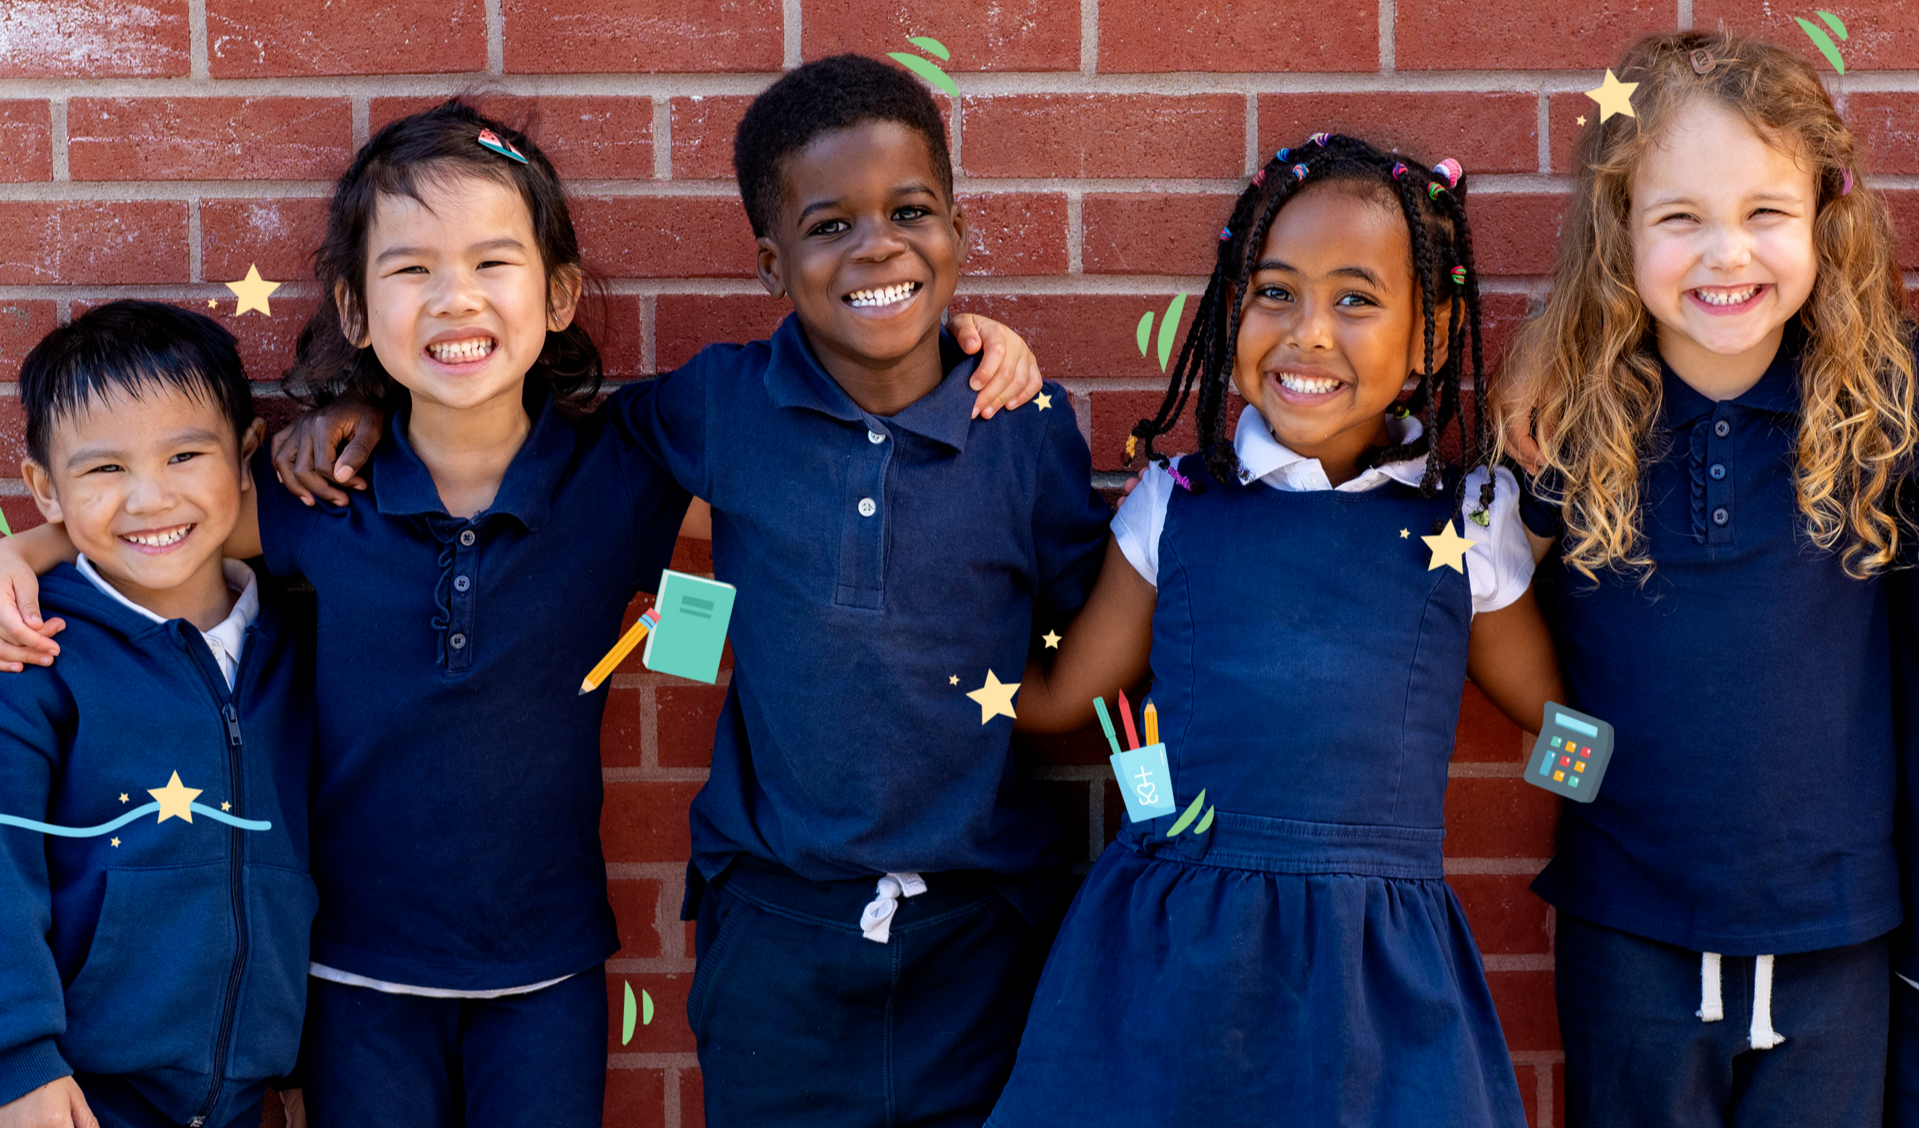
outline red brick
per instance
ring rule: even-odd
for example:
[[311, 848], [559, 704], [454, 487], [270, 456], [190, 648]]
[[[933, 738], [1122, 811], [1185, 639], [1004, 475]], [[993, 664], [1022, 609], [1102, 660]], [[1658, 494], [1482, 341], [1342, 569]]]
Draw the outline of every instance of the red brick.
[[[961, 19], [950, 6], [919, 0], [808, 0], [802, 22], [802, 55], [808, 61], [834, 54], [853, 52], [879, 57], [894, 51], [919, 54], [948, 72], [1078, 70], [1080, 63], [1081, 10], [1078, 0], [995, 0], [967, 7]], [[907, 43], [908, 36], [932, 36], [950, 51], [951, 59], [943, 61]], [[1102, 28], [1107, 17], [1102, 9]]]
[[1549, 273], [1569, 196], [1563, 194], [1481, 193], [1470, 197], [1469, 210], [1477, 265], [1483, 275], [1544, 275]]
[[1568, 1124], [1566, 1116], [1566, 1087], [1564, 1062], [1551, 1064], [1551, 1072], [1553, 1080], [1553, 1091], [1554, 1107], [1552, 1125], [1563, 1126]]
[[734, 133], [752, 97], [724, 95], [716, 96], [675, 98], [671, 100], [672, 174], [675, 179], [729, 179], [733, 177], [732, 150]]
[[84, 202], [0, 201], [0, 284], [131, 284], [181, 282], [187, 278], [188, 260], [186, 204], [178, 201]]
[[1484, 369], [1489, 379], [1496, 379], [1505, 349], [1520, 326], [1531, 316], [1533, 299], [1524, 293], [1481, 293], [1482, 330], [1482, 348], [1484, 352]]
[[[275, 312], [271, 318], [254, 311], [240, 316], [234, 313], [238, 301], [228, 293], [215, 300], [211, 307], [206, 300], [178, 299], [173, 304], [205, 314], [228, 329], [236, 338], [241, 359], [249, 378], [254, 381], [276, 381], [282, 379], [286, 368], [293, 363], [296, 337], [317, 308], [317, 299], [273, 297], [270, 302]], [[76, 317], [100, 302], [74, 301], [70, 313]]]
[[284, 429], [305, 410], [303, 406], [284, 394], [264, 394], [256, 387], [254, 397], [256, 415], [265, 425], [268, 436]]
[[1891, 190], [1882, 192], [1894, 226], [1895, 254], [1898, 265], [1905, 270], [1919, 269], [1919, 191], [1907, 190]]
[[238, 280], [245, 276], [249, 266], [257, 266], [264, 278], [277, 281], [306, 280], [312, 278], [311, 254], [324, 236], [328, 200], [320, 197], [296, 198], [203, 200], [200, 207], [203, 276], [212, 281]]
[[[666, 1071], [658, 1068], [619, 1067], [608, 1070], [606, 1095], [603, 1110], [603, 1125], [611, 1127], [622, 1126], [662, 1126], [666, 1124], [664, 1096]], [[622, 1000], [615, 996], [608, 1026], [617, 1034]]]
[[73, 180], [260, 179], [331, 179], [343, 170], [351, 155], [351, 112], [347, 99], [278, 97], [208, 98], [75, 98], [68, 105], [69, 169]]
[[685, 768], [707, 768], [711, 761], [716, 725], [727, 695], [727, 687], [690, 684], [663, 685], [656, 691], [658, 704], [659, 763], [662, 767]]
[[[1674, 9], [1669, 0], [1613, 0], [1596, 8], [1541, 0], [1489, 0], [1465, 5], [1453, 0], [1400, 0], [1395, 10], [1395, 64], [1400, 70], [1479, 69], [1499, 70], [1596, 69], [1616, 64], [1625, 47], [1642, 34], [1673, 29]], [[1695, 13], [1695, 27], [1715, 26]]]
[[16, 394], [0, 397], [0, 477], [19, 478], [23, 475], [21, 464], [27, 457], [25, 438], [25, 414], [19, 398]]
[[588, 301], [578, 316], [600, 350], [604, 374], [610, 379], [634, 377], [645, 374], [643, 359], [643, 323], [641, 298], [635, 295], [606, 295], [603, 301], [595, 298]]
[[[1880, 1], [1841, 8], [1826, 6], [1843, 20], [1849, 38], [1835, 42], [1849, 74], [1864, 70], [1909, 69], [1919, 66], [1919, 28], [1914, 25], [1910, 9], [1905, 3]], [[1762, 0], [1695, 0], [1693, 26], [1699, 28], [1725, 27], [1752, 34], [1789, 49], [1798, 51], [1826, 77], [1834, 72], [1820, 51], [1796, 24], [1793, 16], [1804, 16], [1823, 29], [1825, 24], [1812, 12], [1817, 5], [1796, 6], [1767, 3]]]
[[[531, 136], [564, 179], [651, 179], [653, 175], [652, 99], [647, 97], [585, 96], [511, 97], [497, 96], [472, 99], [483, 114]], [[438, 97], [373, 98], [369, 105], [369, 129], [374, 131], [403, 116], [429, 109], [445, 100]]]
[[207, 0], [208, 71], [213, 78], [472, 72], [486, 69], [486, 34], [483, 0], [331, 0], [320, 13], [304, 0]]
[[1521, 745], [1523, 736], [1518, 728], [1495, 707], [1479, 688], [1469, 682], [1465, 686], [1456, 738], [1454, 761], [1470, 761], [1523, 762], [1528, 750]]
[[[28, 351], [57, 324], [57, 311], [55, 303], [48, 300], [29, 300], [15, 299], [0, 302], [0, 371], [12, 376]], [[9, 464], [0, 466], [0, 474], [12, 474]], [[18, 404], [10, 400], [0, 400], [0, 403]]]
[[1298, 145], [1315, 132], [1342, 133], [1364, 139], [1381, 148], [1402, 149], [1424, 163], [1451, 157], [1459, 161], [1467, 174], [1537, 172], [1537, 97], [1531, 94], [1479, 92], [1368, 92], [1364, 93], [1260, 95], [1259, 102], [1260, 159], [1264, 162], [1280, 147]]
[[14, 532], [20, 532], [45, 524], [45, 520], [29, 496], [10, 496], [0, 497], [0, 512], [4, 512], [7, 523]]
[[1536, 1126], [1540, 1124], [1537, 1118], [1537, 1067], [1533, 1065], [1523, 1065], [1515, 1064], [1514, 1070], [1516, 1084], [1520, 1094], [1524, 1116], [1524, 1123], [1528, 1126]]
[[[710, 540], [682, 538], [677, 541], [670, 567], [677, 571], [698, 575], [710, 575], [713, 569]], [[722, 667], [730, 670], [731, 662], [730, 644], [723, 653]]]
[[969, 256], [964, 270], [967, 275], [1035, 276], [1064, 274], [1068, 267], [1067, 234], [1067, 202], [1063, 194], [1010, 192], [963, 195], [959, 200], [968, 223]]
[[49, 105], [45, 100], [22, 99], [0, 101], [0, 152], [5, 152], [9, 158], [0, 167], [0, 182], [47, 181], [51, 179], [51, 119]]
[[1378, 17], [1375, 2], [1363, 0], [1341, 5], [1310, 5], [1281, 0], [1223, 0], [1201, 5], [1174, 5], [1155, 0], [1101, 0], [1099, 11], [1099, 70], [1103, 72], [1336, 71], [1374, 71], [1378, 65]]
[[[653, 597], [645, 593], [640, 593], [635, 595], [623, 613], [621, 628], [621, 634], [630, 629], [642, 614], [653, 605]], [[631, 652], [615, 669], [616, 674], [633, 674], [642, 673], [645, 669], [641, 662], [642, 651]]]
[[739, 199], [731, 196], [643, 197], [585, 198], [574, 201], [572, 210], [583, 253], [589, 266], [611, 278], [752, 277], [756, 269], [756, 245]]
[[[1138, 457], [1130, 468], [1124, 466], [1124, 450], [1127, 438], [1140, 419], [1151, 419], [1156, 415], [1163, 398], [1163, 392], [1098, 391], [1093, 394], [1091, 424], [1093, 465], [1096, 470], [1138, 472], [1146, 465]], [[1157, 453], [1170, 456], [1191, 452], [1198, 448], [1196, 398], [1189, 396], [1186, 407], [1174, 429], [1154, 443]], [[1228, 440], [1235, 436], [1238, 417], [1245, 404], [1235, 393], [1229, 393], [1223, 419], [1224, 433]]]
[[1560, 812], [1559, 800], [1553, 794], [1524, 782], [1517, 773], [1510, 777], [1463, 777], [1450, 779], [1446, 797], [1446, 854], [1456, 858], [1538, 858], [1551, 856]]
[[[686, 1018], [686, 1004], [692, 973], [675, 974], [610, 974], [607, 979], [609, 998], [608, 1053], [635, 1053], [690, 1052], [695, 1050], [694, 1039]], [[623, 1015], [623, 985], [632, 986], [636, 1001], [636, 1018], [632, 1042], [622, 1045]], [[642, 990], [651, 996], [656, 1010], [651, 1024], [642, 1023], [644, 1003]]]
[[1478, 946], [1483, 953], [1511, 954], [1546, 954], [1551, 952], [1550, 908], [1528, 888], [1533, 875], [1468, 875], [1452, 875], [1447, 879], [1466, 910]]
[[[608, 898], [616, 917], [621, 943], [616, 959], [641, 959], [658, 957], [663, 954], [657, 916], [662, 883], [655, 879], [610, 879], [607, 884]], [[616, 1009], [613, 1013], [616, 1022], [620, 1012]]]
[[686, 782], [608, 782], [605, 787], [601, 834], [606, 856], [609, 862], [684, 862], [690, 855], [689, 827], [686, 813], [700, 784]]
[[704, 1114], [703, 1076], [698, 1068], [691, 1068], [680, 1071], [681, 1125], [691, 1127], [702, 1127], [706, 1125]]
[[188, 0], [12, 0], [0, 9], [0, 78], [86, 78], [187, 75], [190, 71]]
[[1219, 193], [1087, 193], [1082, 202], [1082, 268], [1088, 273], [1210, 276], [1217, 254], [1218, 232], [1230, 217], [1236, 197]]
[[[980, 313], [1006, 324], [1025, 337], [1049, 378], [1094, 377], [1123, 377], [1162, 380], [1156, 353], [1149, 341], [1150, 358], [1140, 354], [1136, 342], [1136, 327], [1143, 312], [1155, 311], [1155, 338], [1158, 330], [1157, 319], [1169, 304], [1170, 295], [962, 295], [953, 302], [952, 310]], [[1185, 306], [1180, 341], [1189, 325], [1202, 287], [1193, 286]]]
[[744, 342], [768, 338], [792, 308], [790, 302], [763, 294], [661, 295], [656, 301], [656, 364], [660, 371], [669, 371], [691, 359], [702, 348], [711, 343]]
[[1551, 971], [1489, 971], [1487, 978], [1509, 1047], [1515, 1051], [1540, 1051], [1558, 1049], [1560, 1042]]
[[1190, 96], [1042, 94], [964, 98], [964, 171], [978, 177], [1225, 177], [1241, 175], [1244, 163], [1244, 98], [1237, 95], [1195, 95]]
[[1907, 174], [1919, 172], [1919, 131], [1913, 124], [1919, 116], [1919, 94], [1888, 92], [1862, 92], [1848, 95], [1845, 111], [1846, 120], [1855, 132], [1866, 151], [1865, 165], [1871, 172], [1884, 174]]
[[642, 764], [642, 743], [644, 728], [641, 705], [641, 691], [632, 688], [608, 687], [600, 739], [601, 761], [604, 766], [638, 766]]
[[562, 5], [545, 0], [504, 0], [504, 64], [509, 73], [568, 73], [776, 71], [783, 54], [783, 16], [781, 0], [570, 0]]
[[1576, 155], [1579, 138], [1588, 124], [1597, 125], [1597, 104], [1583, 93], [1572, 92], [1551, 94], [1549, 102], [1549, 145], [1550, 173], [1568, 176], [1576, 171]]

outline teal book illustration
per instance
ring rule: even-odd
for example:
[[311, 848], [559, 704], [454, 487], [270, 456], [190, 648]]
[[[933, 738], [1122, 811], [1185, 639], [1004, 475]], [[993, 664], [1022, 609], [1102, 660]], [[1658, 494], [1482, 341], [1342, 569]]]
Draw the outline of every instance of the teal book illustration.
[[716, 681], [736, 593], [733, 585], [670, 570], [664, 570], [654, 603], [660, 620], [647, 637], [641, 661], [648, 669], [711, 684]]

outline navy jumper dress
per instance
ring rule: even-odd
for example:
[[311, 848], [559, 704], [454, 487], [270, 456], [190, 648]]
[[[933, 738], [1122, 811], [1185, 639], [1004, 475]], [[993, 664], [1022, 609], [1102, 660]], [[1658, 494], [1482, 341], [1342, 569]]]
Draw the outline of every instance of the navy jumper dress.
[[1442, 876], [1443, 798], [1465, 675], [1472, 607], [1467, 576], [1449, 568], [1431, 569], [1422, 536], [1452, 510], [1451, 489], [1428, 499], [1396, 481], [1367, 492], [1291, 492], [1216, 482], [1195, 456], [1180, 465], [1199, 492], [1174, 491], [1162, 535], [1152, 650], [1153, 690], [1180, 811], [1203, 789], [1218, 812], [1209, 831], [1166, 836], [1174, 817], [1126, 827], [1100, 859], [1074, 902], [1043, 976], [1011, 1081], [993, 1115], [993, 1124], [1523, 1124], [1524, 1117], [1509, 1056], [1466, 917]]

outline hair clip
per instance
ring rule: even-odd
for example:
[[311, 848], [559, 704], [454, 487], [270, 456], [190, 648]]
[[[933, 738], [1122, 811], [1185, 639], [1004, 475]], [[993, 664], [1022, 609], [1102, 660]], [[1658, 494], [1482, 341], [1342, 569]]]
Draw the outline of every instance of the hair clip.
[[1402, 163], [1395, 163], [1391, 171], [1392, 178], [1396, 180], [1408, 171], [1407, 166]]
[[1848, 196], [1854, 185], [1854, 179], [1852, 171], [1846, 167], [1842, 167], [1842, 186], [1841, 197]]
[[1467, 276], [1466, 268], [1462, 265], [1451, 268], [1450, 276], [1453, 282], [1457, 285], [1463, 286]]
[[509, 143], [504, 141], [492, 129], [483, 129], [478, 136], [478, 141], [482, 146], [495, 153], [523, 164], [529, 164], [528, 159]]
[[1710, 52], [1702, 48], [1692, 52], [1690, 56], [1691, 67], [1695, 74], [1702, 76], [1709, 74], [1716, 65], [1716, 60]]
[[1230, 227], [1223, 227], [1218, 238], [1223, 242], [1228, 241], [1232, 238], [1232, 233]]
[[1296, 180], [1304, 181], [1309, 172], [1308, 168], [1305, 164], [1301, 163], [1293, 165], [1291, 170]]
[[1448, 157], [1435, 166], [1433, 171], [1445, 179], [1447, 188], [1455, 188], [1463, 174], [1463, 168], [1457, 160]]
[[1330, 138], [1330, 134], [1323, 132], [1316, 132], [1309, 137], [1309, 142], [1325, 147], [1329, 144]]
[[1262, 167], [1254, 173], [1251, 179], [1251, 186], [1256, 187], [1263, 185], [1266, 175], [1266, 169]]

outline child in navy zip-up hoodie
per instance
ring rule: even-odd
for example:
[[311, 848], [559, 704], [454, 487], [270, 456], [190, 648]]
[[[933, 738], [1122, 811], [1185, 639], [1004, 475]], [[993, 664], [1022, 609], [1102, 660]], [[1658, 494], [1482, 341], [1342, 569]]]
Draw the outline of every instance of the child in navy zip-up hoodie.
[[232, 336], [203, 316], [157, 303], [115, 301], [51, 333], [26, 359], [19, 379], [31, 454], [22, 469], [44, 515], [63, 525], [83, 555], [43, 578], [42, 599], [77, 646], [57, 667], [34, 667], [0, 686], [0, 967], [0, 1124], [259, 1124], [268, 1085], [291, 1072], [299, 1049], [315, 888], [308, 874], [306, 806], [314, 736], [311, 647], [242, 563], [220, 556], [251, 482], [246, 463], [261, 434]]

